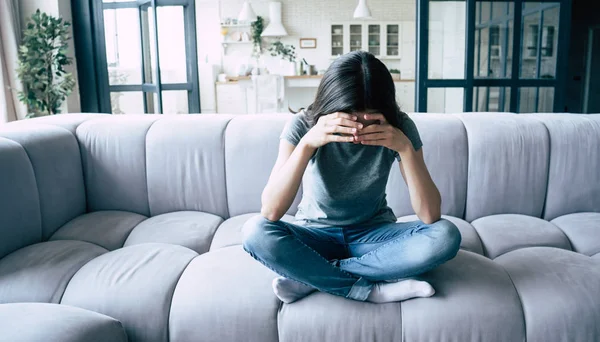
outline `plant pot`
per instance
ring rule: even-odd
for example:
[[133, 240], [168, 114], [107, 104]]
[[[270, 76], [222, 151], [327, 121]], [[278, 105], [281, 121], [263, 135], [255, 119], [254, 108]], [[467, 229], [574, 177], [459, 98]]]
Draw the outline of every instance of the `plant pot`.
[[288, 60], [281, 59], [280, 62], [280, 67], [281, 73], [285, 76], [294, 76], [296, 73], [296, 63], [288, 61]]
[[396, 81], [400, 81], [401, 79], [401, 74], [399, 73], [392, 73], [391, 75], [393, 80]]

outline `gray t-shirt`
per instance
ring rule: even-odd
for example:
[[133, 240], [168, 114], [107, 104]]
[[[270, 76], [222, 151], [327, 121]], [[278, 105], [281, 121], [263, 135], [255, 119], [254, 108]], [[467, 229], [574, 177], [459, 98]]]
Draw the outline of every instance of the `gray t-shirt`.
[[[310, 160], [303, 177], [303, 196], [295, 218], [312, 227], [318, 227], [366, 225], [389, 222], [396, 222], [396, 216], [387, 204], [385, 191], [391, 167], [395, 159], [401, 161], [398, 153], [385, 147], [360, 145], [346, 142], [333, 142], [318, 148]], [[311, 127], [306, 120], [305, 112], [299, 112], [287, 123], [280, 137], [295, 146]], [[412, 143], [416, 151], [423, 146], [418, 131], [414, 123], [410, 118], [406, 118], [400, 128]]]

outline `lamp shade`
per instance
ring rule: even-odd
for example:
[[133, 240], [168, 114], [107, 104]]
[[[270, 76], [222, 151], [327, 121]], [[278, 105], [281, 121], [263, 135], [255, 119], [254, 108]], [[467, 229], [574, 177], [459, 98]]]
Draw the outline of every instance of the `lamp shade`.
[[261, 35], [261, 36], [266, 37], [282, 37], [288, 35], [287, 31], [283, 25], [282, 20], [282, 6], [281, 2], [269, 2], [269, 18], [270, 22]]
[[370, 9], [367, 5], [366, 0], [359, 0], [358, 4], [354, 12], [354, 13], [353, 17], [357, 19], [370, 19], [372, 18]]
[[249, 1], [245, 1], [243, 4], [242, 8], [238, 16], [238, 21], [241, 22], [252, 22], [257, 20], [257, 17]]

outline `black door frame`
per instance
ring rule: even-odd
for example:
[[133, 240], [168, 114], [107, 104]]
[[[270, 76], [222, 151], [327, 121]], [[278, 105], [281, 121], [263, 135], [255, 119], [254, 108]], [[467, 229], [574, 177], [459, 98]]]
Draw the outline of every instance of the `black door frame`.
[[[116, 92], [139, 91], [143, 92], [144, 113], [147, 109], [146, 94], [156, 93], [158, 112], [162, 114], [162, 91], [179, 90], [184, 90], [188, 92], [188, 108], [190, 113], [200, 113], [200, 102], [195, 15], [195, 0], [144, 0], [104, 3], [100, 0], [71, 0], [73, 16], [73, 26], [80, 90], [82, 112], [88, 112], [111, 113], [111, 105], [110, 92]], [[153, 10], [152, 20], [155, 30], [151, 42], [156, 52], [156, 71], [153, 75], [154, 83], [146, 83], [144, 59], [142, 55], [142, 84], [128, 85], [109, 85], [109, 79], [106, 53], [103, 14], [105, 9], [132, 8], [138, 8], [140, 12], [140, 35], [142, 31], [142, 8], [151, 8], [155, 9], [161, 6], [182, 6], [184, 11], [186, 62], [186, 83], [178, 83], [162, 84], [161, 79], [158, 39], [157, 11]]]
[[[463, 111], [470, 113], [473, 109], [473, 89], [477, 87], [510, 87], [510, 112], [518, 112], [519, 94], [519, 87], [536, 87], [539, 93], [539, 87], [554, 87], [554, 101], [553, 108], [554, 112], [565, 111], [565, 97], [571, 13], [571, 0], [494, 0], [498, 2], [513, 2], [514, 6], [513, 51], [512, 57], [511, 77], [502, 79], [474, 78], [476, 0], [466, 0], [465, 53], [465, 77], [461, 79], [428, 79], [428, 66], [429, 4], [431, 0], [417, 0], [417, 42], [416, 83], [415, 96], [416, 112], [427, 112], [427, 88], [464, 88]], [[523, 11], [522, 4], [526, 2], [560, 3], [559, 30], [557, 56], [556, 75], [554, 79], [520, 79], [522, 23]], [[538, 48], [538, 64], [540, 58]], [[539, 73], [539, 64], [536, 72]], [[539, 19], [543, 21], [543, 16]]]

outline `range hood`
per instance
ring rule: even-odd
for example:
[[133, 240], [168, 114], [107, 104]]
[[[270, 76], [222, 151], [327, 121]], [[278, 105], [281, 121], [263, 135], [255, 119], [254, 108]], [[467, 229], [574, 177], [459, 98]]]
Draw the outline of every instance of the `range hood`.
[[282, 2], [269, 2], [269, 19], [270, 21], [268, 25], [261, 35], [263, 37], [278, 37], [287, 36], [288, 34], [285, 28], [282, 23]]

